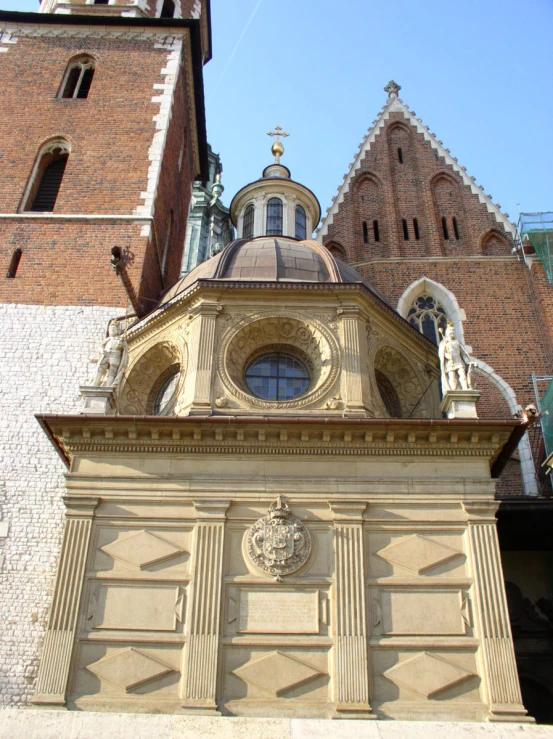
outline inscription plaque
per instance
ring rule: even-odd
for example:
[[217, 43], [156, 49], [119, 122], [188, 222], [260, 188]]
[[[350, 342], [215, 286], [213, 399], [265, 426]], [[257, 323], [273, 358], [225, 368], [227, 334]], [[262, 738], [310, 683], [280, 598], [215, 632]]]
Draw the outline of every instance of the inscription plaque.
[[307, 592], [255, 591], [241, 590], [240, 597], [239, 628], [240, 632], [255, 633], [285, 633], [314, 634], [319, 632], [318, 592]]

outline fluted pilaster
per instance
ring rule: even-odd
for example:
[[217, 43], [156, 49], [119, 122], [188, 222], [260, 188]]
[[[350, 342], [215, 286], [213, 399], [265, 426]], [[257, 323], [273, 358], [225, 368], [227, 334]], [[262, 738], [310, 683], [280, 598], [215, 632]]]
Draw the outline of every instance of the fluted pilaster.
[[470, 557], [473, 574], [478, 627], [481, 644], [481, 657], [483, 686], [490, 711], [488, 721], [531, 721], [522, 703], [506, 598], [497, 535], [495, 515], [498, 503], [465, 503], [463, 507], [467, 514]]
[[347, 306], [339, 309], [337, 314], [340, 315], [343, 340], [343, 358], [342, 369], [343, 373], [342, 390], [346, 415], [373, 416], [370, 393], [370, 387], [366, 367], [367, 348], [366, 343], [366, 318], [360, 309], [355, 306]]
[[83, 498], [78, 500], [66, 499], [66, 521], [52, 605], [45, 637], [35, 693], [32, 700], [34, 704], [53, 706], [65, 706], [66, 694], [84, 573], [94, 509], [98, 502], [97, 498]]
[[198, 519], [195, 534], [194, 565], [194, 575], [189, 612], [189, 635], [187, 651], [185, 693], [183, 708], [193, 710], [199, 713], [217, 713], [216, 690], [223, 566], [224, 524], [228, 502], [195, 502]]
[[369, 702], [368, 665], [365, 580], [364, 571], [364, 551], [362, 521], [363, 512], [366, 506], [362, 503], [330, 504], [334, 515], [335, 581], [334, 626], [335, 654], [334, 667], [334, 697], [337, 717], [350, 718], [374, 718]]
[[189, 344], [189, 365], [187, 369], [185, 388], [184, 413], [203, 413], [211, 411], [211, 395], [217, 315], [222, 309], [219, 304], [202, 302], [195, 306], [191, 311], [193, 318], [190, 325]]

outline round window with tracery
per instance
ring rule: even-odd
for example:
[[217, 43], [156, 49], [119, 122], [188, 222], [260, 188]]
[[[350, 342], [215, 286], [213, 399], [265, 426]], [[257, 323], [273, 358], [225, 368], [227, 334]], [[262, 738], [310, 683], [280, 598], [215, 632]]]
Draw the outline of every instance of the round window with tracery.
[[424, 295], [415, 299], [408, 314], [407, 319], [415, 328], [437, 345], [440, 340], [440, 330], [444, 333], [447, 325], [447, 316], [445, 310], [437, 300], [431, 295]]
[[245, 376], [246, 383], [252, 394], [264, 400], [275, 401], [287, 401], [295, 399], [307, 392], [310, 382], [310, 374], [306, 365], [296, 357], [281, 352], [273, 352], [258, 357], [248, 366]]

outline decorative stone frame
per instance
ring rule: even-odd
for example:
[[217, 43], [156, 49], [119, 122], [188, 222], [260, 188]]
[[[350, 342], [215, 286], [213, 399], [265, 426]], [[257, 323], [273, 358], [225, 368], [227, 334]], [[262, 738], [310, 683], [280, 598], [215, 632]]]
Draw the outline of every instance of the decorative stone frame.
[[[305, 314], [285, 311], [269, 311], [265, 313], [257, 313], [240, 320], [226, 331], [222, 339], [218, 362], [218, 374], [223, 385], [229, 395], [248, 407], [270, 410], [283, 410], [307, 407], [320, 401], [331, 389], [337, 380], [340, 369], [340, 348], [334, 336], [321, 322]], [[312, 374], [309, 390], [302, 396], [290, 401], [267, 401], [253, 396], [245, 384], [245, 372], [249, 364], [256, 356], [274, 350], [277, 345], [279, 351], [299, 356], [308, 366]]]
[[466, 314], [463, 308], [461, 308], [454, 294], [444, 286], [427, 277], [422, 277], [408, 286], [400, 298], [398, 303], [397, 310], [400, 315], [407, 320], [408, 313], [412, 305], [416, 298], [426, 293], [430, 294], [441, 303], [446, 312], [447, 319], [453, 323], [455, 328], [457, 338], [465, 347], [470, 354], [472, 347], [466, 346], [464, 338], [463, 321], [466, 320]]
[[126, 375], [121, 391], [119, 405], [121, 415], [154, 415], [155, 401], [163, 383], [174, 370], [177, 365], [181, 371], [177, 389], [172, 400], [161, 415], [166, 416], [173, 415], [174, 410], [184, 386], [188, 356], [188, 350], [185, 342], [179, 347], [172, 340], [163, 340], [154, 344], [149, 344], [133, 363]]
[[[80, 52], [69, 59], [66, 66], [57, 94], [57, 98], [61, 100], [77, 100], [88, 99], [86, 98], [75, 98], [74, 96], [67, 98], [63, 95], [71, 72], [74, 68], [80, 66], [83, 73], [86, 69], [91, 68], [96, 72], [98, 61], [95, 55], [88, 52]], [[76, 85], [75, 91], [79, 88], [79, 84]]]

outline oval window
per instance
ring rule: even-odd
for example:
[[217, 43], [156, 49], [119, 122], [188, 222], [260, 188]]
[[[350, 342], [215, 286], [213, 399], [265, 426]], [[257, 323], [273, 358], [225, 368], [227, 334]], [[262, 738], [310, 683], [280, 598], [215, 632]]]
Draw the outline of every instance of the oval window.
[[163, 415], [166, 410], [174, 399], [177, 389], [180, 376], [180, 370], [178, 370], [169, 376], [163, 383], [155, 401], [154, 408], [154, 415]]
[[273, 352], [258, 357], [248, 366], [245, 377], [247, 385], [252, 394], [261, 399], [272, 401], [290, 401], [304, 394], [308, 390], [310, 382], [310, 373], [305, 363], [293, 356], [278, 352]]

